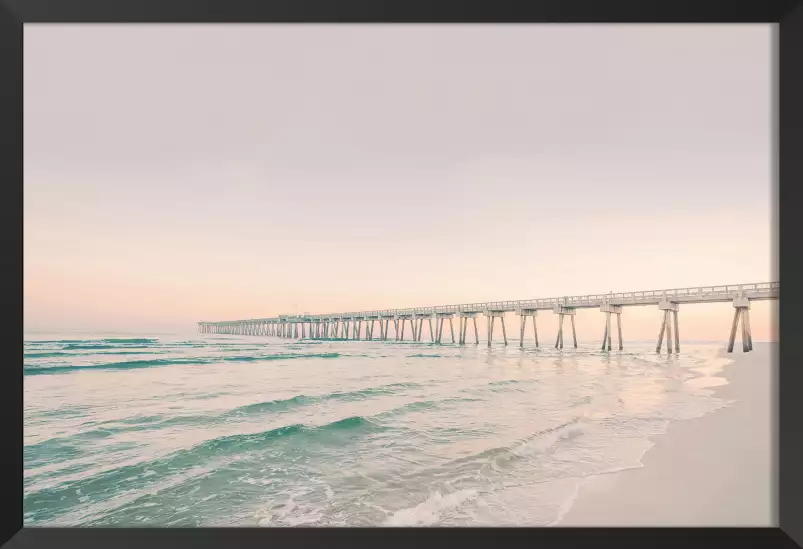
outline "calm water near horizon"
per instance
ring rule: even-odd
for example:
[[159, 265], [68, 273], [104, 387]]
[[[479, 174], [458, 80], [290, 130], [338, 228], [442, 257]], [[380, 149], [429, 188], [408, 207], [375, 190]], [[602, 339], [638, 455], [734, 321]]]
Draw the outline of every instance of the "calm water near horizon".
[[640, 466], [651, 436], [664, 432], [671, 421], [698, 417], [729, 404], [711, 394], [710, 388], [724, 383], [722, 343], [682, 343], [680, 356], [656, 355], [653, 343], [627, 343], [627, 349], [604, 354], [595, 343], [575, 350], [494, 345], [435, 345], [424, 342], [301, 341], [249, 336], [56, 333], [27, 335], [24, 347], [24, 526], [196, 526], [547, 525], [556, 523], [570, 507], [582, 482], [591, 476]]

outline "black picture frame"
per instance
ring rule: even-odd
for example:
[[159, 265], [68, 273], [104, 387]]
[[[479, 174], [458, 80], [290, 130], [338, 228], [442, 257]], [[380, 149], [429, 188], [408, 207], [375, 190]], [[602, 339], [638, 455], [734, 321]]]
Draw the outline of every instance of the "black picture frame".
[[777, 23], [776, 100], [778, 210], [775, 214], [777, 249], [787, 251], [783, 262], [778, 255], [779, 277], [784, 279], [784, 306], [779, 308], [779, 333], [791, 342], [801, 321], [793, 314], [800, 290], [793, 285], [799, 270], [799, 247], [791, 235], [800, 233], [795, 182], [803, 182], [803, 1], [784, 0], [744, 3], [728, 1], [648, 2], [641, 0], [543, 0], [538, 2], [490, 1], [439, 2], [360, 0], [319, 0], [262, 2], [241, 0], [71, 0], [4, 0], [0, 5], [0, 157], [2, 265], [2, 354], [1, 374], [2, 438], [0, 489], [4, 512], [0, 513], [0, 544], [9, 547], [171, 547], [264, 546], [272, 543], [290, 546], [377, 546], [388, 543], [408, 545], [506, 545], [517, 542], [538, 546], [594, 546], [608, 543], [620, 548], [666, 546], [803, 547], [803, 491], [801, 469], [803, 462], [803, 405], [797, 393], [803, 386], [803, 376], [789, 345], [779, 346], [778, 415], [779, 527], [759, 528], [338, 528], [253, 529], [249, 528], [181, 529], [139, 528], [23, 528], [22, 505], [23, 377], [22, 373], [23, 207], [23, 27], [24, 23], [137, 22], [661, 22], [744, 22]]

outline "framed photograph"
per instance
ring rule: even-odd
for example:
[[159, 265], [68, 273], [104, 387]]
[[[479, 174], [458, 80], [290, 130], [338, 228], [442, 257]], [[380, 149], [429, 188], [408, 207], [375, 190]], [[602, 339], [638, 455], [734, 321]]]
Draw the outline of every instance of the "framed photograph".
[[658, 4], [628, 2], [454, 3], [8, 2], [0, 8], [0, 75], [6, 307], [2, 485], [4, 547], [266, 546], [490, 545], [802, 547], [799, 388], [803, 382], [791, 351], [781, 352], [781, 309], [789, 342], [796, 338], [796, 182], [801, 176], [803, 8], [801, 2]]

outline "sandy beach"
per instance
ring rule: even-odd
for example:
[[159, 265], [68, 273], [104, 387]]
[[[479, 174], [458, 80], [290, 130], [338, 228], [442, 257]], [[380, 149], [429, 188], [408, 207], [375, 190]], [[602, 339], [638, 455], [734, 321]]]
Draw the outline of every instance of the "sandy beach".
[[714, 395], [733, 402], [728, 406], [702, 417], [673, 423], [665, 434], [653, 438], [654, 445], [642, 459], [643, 467], [591, 478], [580, 488], [576, 502], [556, 526], [777, 526], [777, 510], [773, 496], [776, 479], [774, 471], [774, 407], [776, 390], [773, 381], [776, 362], [777, 343], [754, 343], [753, 351], [744, 355], [739, 349], [726, 357], [732, 360], [719, 375], [727, 378], [727, 384], [712, 388]]

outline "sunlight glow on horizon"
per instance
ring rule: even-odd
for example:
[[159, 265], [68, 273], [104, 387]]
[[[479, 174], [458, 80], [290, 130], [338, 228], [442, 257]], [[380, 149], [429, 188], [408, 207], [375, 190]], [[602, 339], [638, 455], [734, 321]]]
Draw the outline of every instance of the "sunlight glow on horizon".
[[[314, 26], [25, 25], [24, 41], [24, 323], [26, 330], [194, 330], [195, 322], [266, 317], [295, 312], [321, 313], [773, 281], [778, 280], [773, 227], [770, 25], [456, 25]], [[723, 304], [681, 306], [681, 338], [725, 340], [734, 308]], [[658, 337], [659, 312], [640, 306], [622, 316], [626, 340]], [[760, 302], [751, 315], [754, 341], [777, 340], [777, 303]], [[577, 316], [580, 339], [601, 339], [601, 314], [585, 310]], [[554, 328], [553, 314], [538, 317], [546, 338]], [[518, 324], [510, 322], [507, 333], [518, 336]]]

